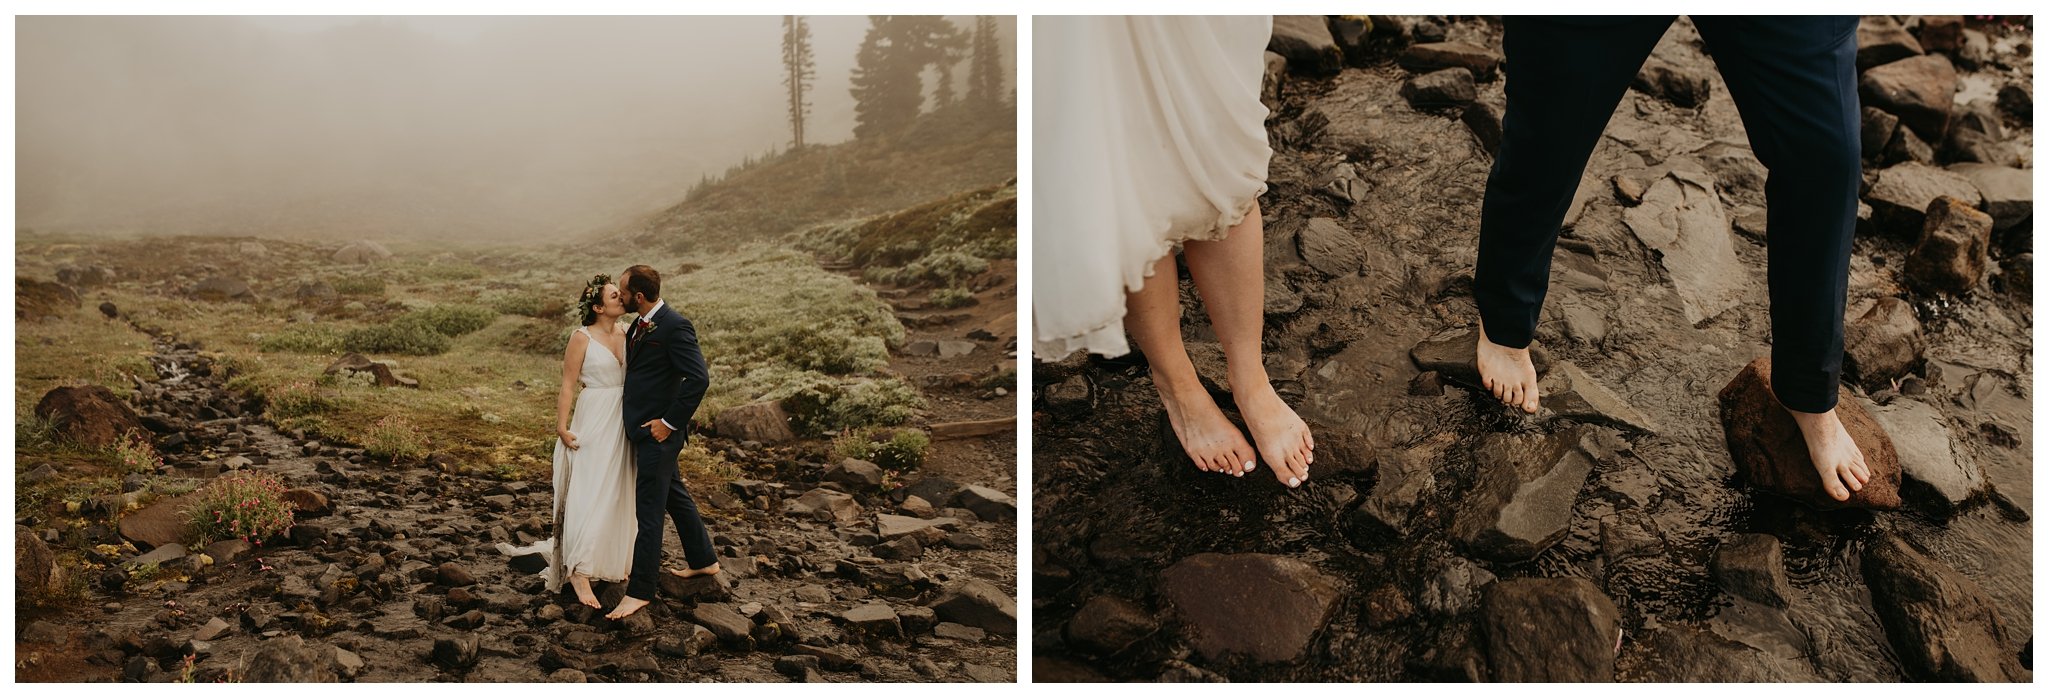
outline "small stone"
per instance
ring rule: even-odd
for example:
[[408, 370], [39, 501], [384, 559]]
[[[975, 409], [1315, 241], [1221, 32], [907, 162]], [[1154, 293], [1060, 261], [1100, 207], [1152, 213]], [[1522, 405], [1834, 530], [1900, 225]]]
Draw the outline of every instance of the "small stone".
[[1612, 682], [1615, 654], [1621, 639], [1620, 615], [1613, 602], [1588, 580], [1577, 578], [1518, 578], [1495, 582], [1484, 590], [1479, 622], [1493, 679], [1506, 682]]
[[1716, 551], [1712, 563], [1713, 574], [1724, 589], [1736, 596], [1777, 608], [1788, 608], [1792, 589], [1784, 568], [1782, 547], [1778, 539], [1768, 534], [1738, 534], [1723, 542]]
[[1899, 60], [1875, 67], [1863, 73], [1859, 83], [1859, 91], [1865, 104], [1877, 107], [1900, 117], [1901, 122], [1927, 141], [1940, 143], [1946, 135], [1957, 83], [1957, 75], [1948, 58], [1940, 55], [1924, 55]]
[[1132, 602], [1119, 597], [1104, 595], [1092, 598], [1081, 607], [1067, 624], [1066, 633], [1068, 640], [1084, 650], [1106, 655], [1116, 654], [1157, 631], [1160, 624], [1154, 615]]
[[1412, 72], [1429, 72], [1452, 67], [1464, 67], [1476, 78], [1482, 81], [1491, 81], [1502, 61], [1501, 54], [1493, 49], [1469, 43], [1453, 41], [1449, 42], [1419, 43], [1409, 46], [1397, 59], [1401, 67]]
[[1416, 76], [1404, 83], [1400, 90], [1400, 95], [1417, 108], [1437, 107], [1461, 107], [1474, 103], [1477, 98], [1476, 85], [1471, 71], [1463, 67], [1450, 67]]
[[947, 586], [937, 598], [927, 605], [935, 611], [940, 619], [980, 628], [993, 633], [1006, 636], [1015, 634], [1017, 613], [1015, 601], [1000, 589], [989, 583], [972, 578]]

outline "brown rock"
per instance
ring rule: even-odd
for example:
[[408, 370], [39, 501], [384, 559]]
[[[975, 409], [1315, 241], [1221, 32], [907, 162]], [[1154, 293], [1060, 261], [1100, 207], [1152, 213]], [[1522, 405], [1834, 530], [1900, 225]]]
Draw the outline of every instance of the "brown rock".
[[1276, 555], [1202, 553], [1183, 559], [1160, 573], [1161, 589], [1186, 626], [1188, 640], [1195, 651], [1214, 662], [1240, 658], [1261, 662], [1292, 662], [1301, 658], [1313, 637], [1327, 621], [1341, 593], [1336, 581], [1306, 562]]
[[17, 598], [42, 591], [49, 587], [56, 568], [54, 556], [41, 539], [25, 526], [17, 525], [16, 538], [16, 588]]
[[302, 518], [309, 518], [325, 515], [332, 512], [332, 507], [326, 495], [318, 491], [306, 488], [295, 488], [284, 492], [281, 497], [291, 505], [295, 513], [295, 517]]
[[1963, 47], [1963, 17], [1959, 15], [1920, 15], [1919, 42], [1927, 51], [1946, 52], [1952, 53]]
[[1907, 239], [1916, 239], [1922, 234], [1925, 224], [1925, 213], [1936, 198], [1947, 195], [1974, 207], [1980, 196], [1977, 186], [1963, 175], [1917, 163], [1905, 163], [1886, 168], [1878, 173], [1876, 182], [1864, 197], [1871, 207], [1875, 221], [1883, 232]]
[[1315, 76], [1332, 76], [1342, 69], [1344, 57], [1329, 29], [1325, 18], [1319, 15], [1275, 15], [1272, 30], [1267, 50], [1284, 56], [1289, 67], [1296, 71]]
[[1152, 614], [1133, 602], [1114, 596], [1105, 595], [1092, 598], [1081, 607], [1067, 624], [1066, 634], [1070, 641], [1084, 649], [1106, 655], [1120, 652], [1158, 629], [1158, 622]]
[[1868, 385], [1901, 378], [1920, 360], [1924, 347], [1919, 322], [1910, 303], [1895, 297], [1860, 300], [1849, 307], [1845, 323], [1845, 350], [1850, 368]]
[[1923, 47], [1915, 37], [1889, 16], [1877, 15], [1862, 18], [1857, 30], [1857, 70], [1862, 71], [1902, 59], [1925, 54]]
[[1957, 84], [1957, 75], [1948, 58], [1940, 55], [1925, 55], [1896, 61], [1870, 69], [1863, 74], [1858, 88], [1864, 103], [1899, 116], [1901, 122], [1916, 131], [1925, 141], [1939, 143], [1945, 139]]
[[1988, 595], [1973, 581], [1948, 566], [1925, 555], [1901, 539], [1889, 537], [1864, 551], [1862, 572], [1871, 594], [1871, 599], [1892, 647], [1912, 678], [1924, 681], [1963, 682], [2029, 681], [2003, 621]]
[[1412, 72], [1430, 72], [1452, 67], [1464, 67], [1481, 81], [1489, 81], [1494, 77], [1502, 59], [1501, 54], [1493, 49], [1465, 42], [1451, 41], [1449, 42], [1423, 43], [1412, 45], [1401, 54], [1398, 60], [1401, 67]]
[[790, 418], [779, 401], [766, 401], [730, 408], [719, 413], [715, 421], [715, 430], [720, 435], [739, 440], [748, 440], [766, 443], [780, 443], [794, 440], [797, 436], [790, 424]]
[[184, 509], [197, 501], [194, 493], [157, 501], [149, 506], [121, 518], [118, 527], [122, 536], [144, 550], [188, 540], [192, 537]]
[[389, 365], [369, 359], [362, 354], [351, 352], [341, 357], [322, 370], [324, 375], [333, 375], [345, 372], [352, 373], [369, 373], [374, 377], [377, 385], [381, 387], [399, 386], [400, 382]]
[[1770, 358], [1764, 357], [1751, 362], [1718, 393], [1727, 443], [1737, 468], [1754, 488], [1824, 509], [1844, 508], [1897, 509], [1901, 503], [1899, 495], [1901, 469], [1895, 447], [1876, 421], [1841, 388], [1836, 412], [1852, 439], [1859, 445], [1874, 478], [1845, 502], [1835, 500], [1824, 491], [1796, 423], [1770, 389]]
[[1616, 648], [1620, 639], [1620, 616], [1615, 606], [1594, 584], [1582, 578], [1520, 578], [1495, 582], [1484, 589], [1479, 620], [1494, 680], [1504, 682], [1612, 682]]
[[116, 445], [129, 432], [146, 433], [138, 415], [106, 387], [95, 385], [56, 387], [44, 395], [34, 408], [34, 413], [50, 422], [55, 432], [82, 445], [101, 448]]
[[1954, 198], [1943, 196], [1935, 199], [1926, 212], [1923, 234], [1917, 246], [1907, 258], [1904, 268], [1908, 283], [1924, 290], [1953, 294], [1963, 294], [1973, 289], [1983, 280], [1989, 260], [1991, 217]]

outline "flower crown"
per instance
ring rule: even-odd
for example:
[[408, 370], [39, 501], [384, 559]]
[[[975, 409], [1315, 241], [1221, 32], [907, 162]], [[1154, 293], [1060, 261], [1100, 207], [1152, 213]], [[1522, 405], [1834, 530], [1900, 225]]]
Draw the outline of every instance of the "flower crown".
[[601, 304], [601, 294], [604, 287], [612, 282], [611, 277], [605, 274], [598, 274], [591, 279], [580, 294], [577, 307], [581, 312], [583, 324], [587, 325], [595, 319], [596, 306]]

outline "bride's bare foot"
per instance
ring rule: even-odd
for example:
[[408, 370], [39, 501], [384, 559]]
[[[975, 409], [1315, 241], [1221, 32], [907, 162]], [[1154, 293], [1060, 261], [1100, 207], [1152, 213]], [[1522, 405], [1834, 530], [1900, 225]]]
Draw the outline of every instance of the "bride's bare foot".
[[1183, 385], [1170, 385], [1167, 381], [1156, 384], [1175, 434], [1188, 455], [1200, 470], [1227, 474], [1239, 477], [1254, 468], [1256, 453], [1238, 429], [1224, 414], [1198, 380], [1190, 379]]
[[1538, 379], [1527, 347], [1516, 349], [1495, 344], [1487, 337], [1482, 323], [1479, 334], [1476, 362], [1482, 385], [1506, 405], [1519, 408], [1531, 414], [1536, 413], [1539, 407]]
[[1847, 501], [1853, 492], [1859, 491], [1870, 481], [1872, 475], [1863, 455], [1839, 419], [1834, 409], [1823, 413], [1805, 413], [1788, 409], [1801, 431], [1824, 490], [1837, 501]]
[[1274, 390], [1263, 375], [1242, 380], [1232, 377], [1236, 403], [1248, 426], [1259, 451], [1281, 483], [1291, 488], [1300, 487], [1309, 477], [1309, 468], [1313, 461], [1314, 439], [1307, 426]]
[[649, 604], [649, 601], [635, 598], [631, 596], [625, 596], [614, 610], [606, 615], [607, 619], [618, 620], [631, 615]]
[[570, 576], [569, 581], [581, 603], [595, 609], [602, 609], [601, 603], [591, 588], [589, 577], [581, 573], [575, 573]]
[[721, 570], [718, 563], [715, 562], [705, 568], [697, 569], [669, 568], [669, 572], [677, 577], [686, 579], [701, 576], [717, 575]]

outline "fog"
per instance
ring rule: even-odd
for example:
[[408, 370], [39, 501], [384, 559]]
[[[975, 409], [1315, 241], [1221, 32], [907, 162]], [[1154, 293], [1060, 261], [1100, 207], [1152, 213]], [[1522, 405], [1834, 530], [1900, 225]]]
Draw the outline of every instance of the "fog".
[[[704, 173], [716, 175], [745, 156], [787, 147], [789, 134], [780, 69], [781, 18], [767, 17], [25, 17], [17, 19], [17, 226], [41, 231], [536, 241], [614, 231], [677, 200]], [[868, 20], [852, 17], [810, 17], [816, 71], [807, 141], [827, 144], [851, 138], [854, 117], [848, 77]], [[1015, 75], [1014, 19], [1002, 18], [1005, 75]], [[967, 31], [973, 18], [954, 18]]]

